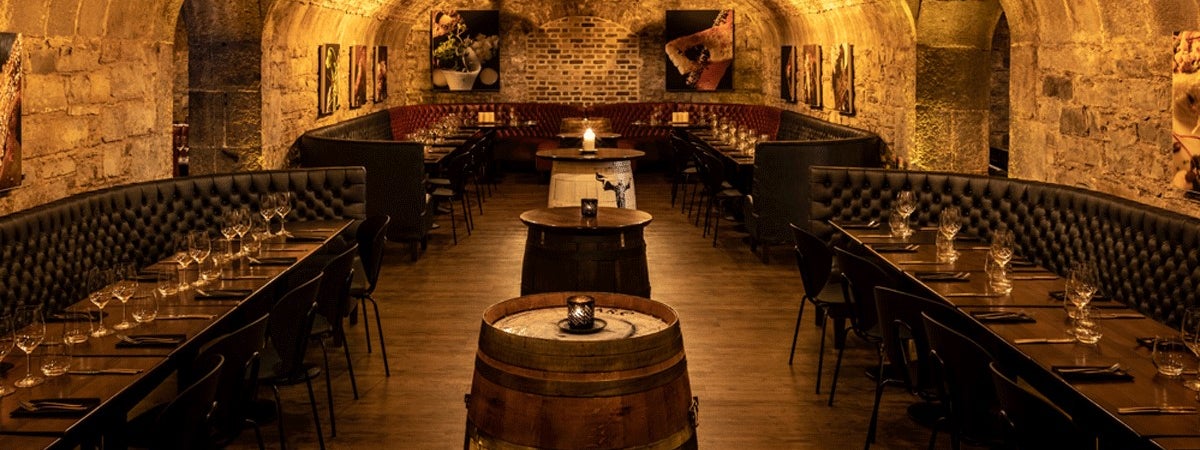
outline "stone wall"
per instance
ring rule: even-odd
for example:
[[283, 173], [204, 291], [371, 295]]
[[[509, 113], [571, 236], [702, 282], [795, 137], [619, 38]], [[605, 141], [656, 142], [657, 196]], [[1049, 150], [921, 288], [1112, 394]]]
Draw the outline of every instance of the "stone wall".
[[527, 37], [527, 66], [525, 83], [533, 88], [533, 93], [528, 100], [538, 102], [590, 105], [600, 103], [635, 102], [641, 99], [639, 78], [642, 62], [637, 36], [615, 22], [593, 17], [572, 16], [547, 23]]
[[181, 0], [160, 1], [142, 0], [0, 0], [0, 31], [23, 33], [27, 59], [23, 104], [23, 163], [25, 179], [23, 185], [0, 199], [0, 214], [28, 208], [73, 194], [120, 184], [170, 176], [173, 64], [172, 39]]

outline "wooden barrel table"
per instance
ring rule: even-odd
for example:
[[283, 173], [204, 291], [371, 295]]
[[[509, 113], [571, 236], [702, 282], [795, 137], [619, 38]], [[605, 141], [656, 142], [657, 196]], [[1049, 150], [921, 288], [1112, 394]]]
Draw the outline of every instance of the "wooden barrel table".
[[603, 291], [650, 297], [650, 289], [644, 235], [644, 228], [652, 221], [652, 215], [641, 211], [599, 206], [596, 217], [586, 218], [581, 216], [580, 207], [540, 208], [524, 212], [519, 218], [529, 227], [522, 269], [521, 295], [565, 291]]
[[[608, 293], [562, 292], [524, 296], [491, 305], [483, 315], [472, 387], [466, 401], [468, 413], [464, 449], [695, 449], [697, 403], [691, 393], [678, 317], [672, 308], [656, 301], [628, 295]], [[563, 325], [567, 314], [566, 299], [577, 294], [594, 297], [596, 325], [583, 333]]]
[[632, 160], [645, 156], [644, 152], [629, 149], [613, 148], [598, 148], [596, 152], [585, 153], [575, 149], [559, 149], [541, 150], [536, 153], [537, 158], [553, 161], [552, 167], [547, 207], [563, 207], [578, 206], [581, 198], [597, 198], [602, 206], [612, 206], [633, 209], [637, 207], [632, 164]]

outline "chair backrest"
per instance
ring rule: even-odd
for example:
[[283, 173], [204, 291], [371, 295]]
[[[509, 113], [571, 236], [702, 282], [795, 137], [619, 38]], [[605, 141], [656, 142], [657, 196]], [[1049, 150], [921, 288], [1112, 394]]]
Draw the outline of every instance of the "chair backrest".
[[895, 287], [896, 283], [891, 275], [880, 268], [872, 262], [838, 247], [834, 247], [834, 254], [838, 266], [841, 270], [843, 281], [843, 293], [852, 310], [851, 323], [856, 333], [863, 335], [873, 329], [878, 323], [878, 316], [874, 294], [876, 286]]
[[274, 373], [287, 377], [298, 375], [304, 368], [304, 359], [316, 311], [316, 298], [323, 276], [319, 272], [282, 296], [270, 312], [267, 334], [268, 339], [279, 358], [278, 367], [271, 368]]
[[265, 344], [268, 315], [264, 315], [239, 329], [216, 338], [203, 346], [198, 352], [198, 361], [215, 354], [224, 357], [224, 368], [219, 379], [216, 397], [216, 407], [213, 411], [212, 422], [218, 440], [226, 442], [236, 438], [251, 410], [257, 392], [260, 357]]
[[899, 371], [906, 386], [912, 393], [931, 393], [936, 391], [937, 385], [928, 356], [930, 349], [922, 317], [923, 313], [944, 321], [961, 313], [946, 304], [916, 296], [887, 287], [877, 286], [875, 290], [876, 308], [883, 340], [883, 345], [888, 361], [901, 366], [904, 370]]
[[829, 279], [832, 269], [833, 254], [825, 242], [809, 232], [793, 224], [789, 224], [794, 236], [796, 259], [806, 297], [814, 298], [823, 290]]
[[976, 342], [926, 313], [921, 313], [929, 343], [931, 362], [940, 373], [939, 377], [943, 387], [943, 401], [949, 407], [947, 416], [953, 431], [976, 442], [987, 442], [996, 438], [999, 430], [998, 402], [991, 378], [982, 375], [989, 373], [989, 366], [995, 358]]
[[326, 319], [330, 325], [340, 332], [342, 319], [349, 314], [349, 293], [353, 270], [354, 259], [358, 252], [359, 243], [354, 243], [341, 250], [341, 252], [328, 261], [323, 269], [323, 280], [318, 291], [317, 300], [318, 313]]
[[1055, 405], [1020, 384], [1002, 372], [995, 362], [989, 365], [1001, 410], [1002, 419], [1010, 429], [1009, 435], [1018, 448], [1027, 450], [1040, 449], [1052, 450], [1096, 448], [1094, 439], [1082, 432], [1069, 415]]
[[367, 281], [367, 293], [371, 293], [375, 288], [382, 265], [382, 260], [387, 240], [387, 231], [390, 221], [390, 217], [386, 215], [369, 216], [358, 227], [356, 237], [359, 247], [359, 255], [365, 277]]
[[177, 450], [206, 449], [212, 445], [209, 437], [209, 419], [213, 408], [224, 358], [219, 355], [211, 355], [197, 360], [192, 368], [201, 374], [195, 382], [180, 392], [156, 417], [153, 433], [152, 449], [170, 449]]

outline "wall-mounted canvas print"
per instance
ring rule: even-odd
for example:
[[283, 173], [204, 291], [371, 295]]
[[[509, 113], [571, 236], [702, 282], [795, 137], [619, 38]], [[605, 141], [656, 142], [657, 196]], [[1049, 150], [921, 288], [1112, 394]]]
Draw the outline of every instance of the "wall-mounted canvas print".
[[23, 53], [21, 35], [12, 33], [0, 33], [0, 83], [4, 83], [0, 91], [0, 190], [9, 190], [19, 186], [22, 180], [21, 153], [21, 109]]
[[670, 10], [666, 12], [665, 28], [666, 52], [666, 89], [670, 91], [712, 91], [733, 89], [734, 40], [734, 11], [730, 9], [718, 10]]
[[804, 99], [804, 103], [808, 105], [812, 108], [818, 109], [822, 107], [822, 63], [821, 46], [812, 44], [803, 46], [803, 58], [801, 70], [803, 71], [803, 87], [802, 94]]
[[853, 71], [853, 44], [842, 43], [836, 46], [834, 63], [831, 79], [834, 91], [835, 107], [841, 115], [855, 115], [854, 100]]
[[359, 45], [350, 46], [349, 105], [350, 109], [357, 109], [367, 102], [368, 80], [368, 75], [369, 71], [367, 46]]
[[1196, 200], [1200, 200], [1200, 31], [1181, 31], [1174, 34], [1171, 112], [1173, 146], [1170, 167], [1170, 185], [1175, 188], [1184, 190], [1187, 197]]
[[781, 46], [780, 67], [780, 97], [784, 100], [790, 103], [798, 103], [797, 82], [797, 62], [796, 47], [790, 46]]
[[387, 91], [388, 73], [388, 46], [376, 46], [373, 60], [374, 88], [373, 102], [380, 103], [387, 99], [388, 89]]
[[340, 44], [325, 44], [318, 47], [319, 60], [318, 69], [318, 117], [330, 115], [339, 108], [338, 91], [336, 87], [336, 82], [339, 60]]
[[434, 90], [465, 91], [481, 90], [497, 92], [500, 88], [500, 31], [498, 10], [441, 10], [432, 12], [431, 23], [431, 76]]

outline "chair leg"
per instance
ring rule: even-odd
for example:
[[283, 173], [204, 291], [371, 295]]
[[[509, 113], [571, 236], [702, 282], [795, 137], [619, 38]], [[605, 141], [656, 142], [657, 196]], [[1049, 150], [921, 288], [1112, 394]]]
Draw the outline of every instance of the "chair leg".
[[798, 333], [805, 306], [807, 302], [807, 295], [804, 295], [801, 300], [794, 330], [793, 340], [788, 362], [789, 366], [793, 363], [795, 348], [797, 344], [798, 337]]
[[250, 420], [246, 420], [253, 428], [255, 436], [259, 449], [260, 450], [265, 450], [265, 443], [263, 438], [261, 429], [259, 425], [256, 421]]
[[348, 343], [343, 337], [343, 347], [346, 359], [347, 367], [352, 387], [353, 396], [355, 400], [359, 400], [359, 394], [358, 394], [356, 378], [354, 371]]
[[458, 242], [457, 239], [457, 229], [455, 216], [454, 209], [454, 203], [453, 199], [449, 199], [448, 203], [450, 208], [450, 215], [452, 223], [452, 231], [453, 241], [456, 246]]
[[281, 400], [278, 386], [272, 384], [272, 388], [275, 400], [276, 412], [276, 419], [279, 435], [281, 450], [286, 450], [286, 438], [287, 436], [284, 429], [284, 419]]
[[377, 331], [379, 339], [379, 345], [381, 349], [381, 352], [385, 366], [385, 376], [390, 378], [390, 369], [387, 357], [386, 348], [382, 328], [378, 304], [373, 298], [368, 297], [372, 304], [374, 309], [377, 325]]
[[838, 349], [838, 354], [832, 381], [831, 384], [830, 394], [828, 402], [828, 406], [833, 406], [836, 389], [836, 385], [839, 377], [841, 363], [845, 347], [843, 344], [842, 348]]
[[331, 424], [331, 438], [336, 437], [336, 423], [334, 419], [334, 407], [332, 390], [331, 375], [326, 346], [323, 337], [320, 342], [324, 358], [324, 371], [326, 383], [328, 404]]
[[[319, 414], [315, 400], [315, 395], [311, 380], [312, 379], [306, 379], [306, 384], [310, 398], [310, 402], [319, 442], [320, 448], [323, 450], [325, 449], [325, 445], [323, 433], [320, 422]], [[334, 405], [330, 404], [331, 415]]]
[[367, 352], [368, 354], [372, 353], [371, 338], [369, 327], [369, 323], [366, 308], [367, 297], [360, 297], [360, 308], [362, 312], [363, 319], [362, 320], [365, 332]]
[[718, 240], [719, 224], [721, 220], [721, 217], [723, 214], [721, 210], [720, 202], [718, 202], [718, 209], [715, 217], [713, 229], [713, 239], [712, 246], [717, 247]]
[[885, 383], [885, 378], [883, 372], [883, 354], [879, 351], [879, 373], [876, 377], [876, 385], [873, 408], [871, 418], [869, 422], [867, 436], [864, 450], [869, 449], [871, 444], [875, 441], [875, 436], [879, 411], [879, 407]]
[[823, 320], [821, 324], [821, 342], [819, 347], [817, 372], [815, 386], [815, 393], [820, 395], [819, 389], [821, 382], [821, 378], [823, 374], [823, 367], [824, 351], [826, 339], [827, 321]]

